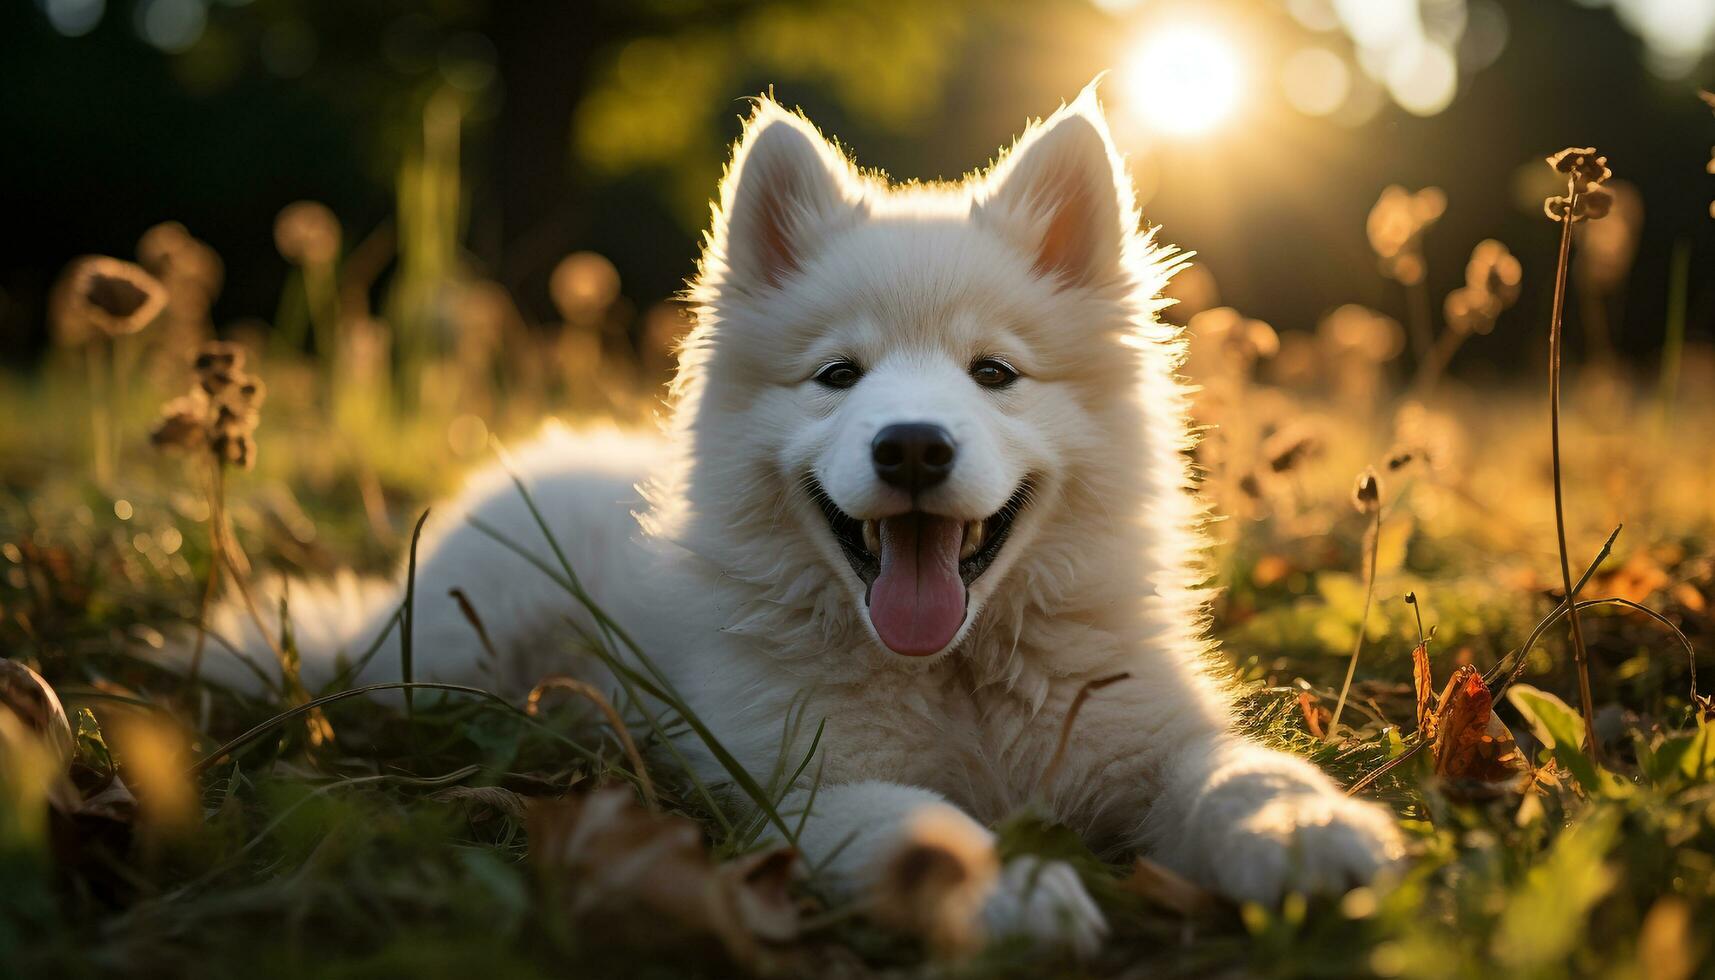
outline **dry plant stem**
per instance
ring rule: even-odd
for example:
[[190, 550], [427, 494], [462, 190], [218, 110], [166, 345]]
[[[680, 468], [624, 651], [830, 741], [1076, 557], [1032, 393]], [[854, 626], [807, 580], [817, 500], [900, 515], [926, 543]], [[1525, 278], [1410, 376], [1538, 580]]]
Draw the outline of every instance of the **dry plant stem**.
[[1131, 677], [1131, 673], [1123, 672], [1086, 682], [1080, 687], [1069, 707], [1063, 720], [1053, 755], [1037, 780], [1037, 788], [1051, 784], [1061, 765], [1073, 728], [1085, 702], [1093, 692]]
[[1414, 393], [1420, 398], [1426, 396], [1436, 387], [1455, 354], [1467, 336], [1459, 331], [1447, 329], [1436, 341], [1427, 358], [1421, 360], [1413, 385]]
[[1425, 364], [1431, 356], [1433, 330], [1430, 297], [1425, 273], [1414, 284], [1407, 286], [1410, 314], [1410, 334], [1414, 358], [1419, 365]]
[[[1484, 677], [1484, 683], [1493, 688], [1492, 695], [1497, 701], [1506, 688], [1522, 674], [1529, 653], [1543, 632], [1551, 626], [1569, 610], [1563, 601], [1549, 616], [1540, 622], [1517, 652], [1513, 668], [1505, 681], [1495, 686], [1502, 675], [1501, 667], [1507, 662], [1505, 656]], [[1415, 733], [1408, 737], [1408, 747], [1398, 755], [1374, 768], [1346, 790], [1347, 795], [1355, 795], [1412, 758], [1429, 745], [1428, 741]], [[1608, 556], [1623, 526], [1617, 526], [1610, 534], [1601, 549], [1584, 571], [1576, 587], [1580, 591]], [[1623, 602], [1627, 600], [1588, 600], [1580, 605], [1588, 607], [1609, 602]], [[1654, 611], [1639, 607], [1648, 615], [1659, 617]], [[1692, 659], [1691, 648], [1687, 640], [1684, 645]], [[1673, 627], [1664, 619], [1660, 619], [1664, 624]]]
[[659, 807], [654, 787], [642, 757], [626, 725], [610, 701], [592, 685], [565, 675], [553, 675], [542, 680], [531, 690], [526, 703], [526, 712], [534, 717], [539, 711], [540, 700], [545, 692], [556, 689], [569, 691], [588, 699], [600, 710], [618, 738], [638, 780], [640, 789], [649, 810], [657, 811]]
[[448, 595], [455, 600], [462, 614], [471, 625], [476, 633], [490, 664], [497, 664], [501, 661], [485, 625], [464, 591], [456, 587], [448, 590]]
[[197, 617], [197, 633], [186, 681], [188, 688], [196, 688], [208, 629], [207, 621], [209, 609], [217, 593], [220, 571], [223, 564], [223, 533], [224, 467], [215, 460], [210, 479], [209, 508], [210, 565], [208, 579], [201, 601]]
[[111, 481], [109, 444], [111, 440], [110, 395], [108, 388], [110, 374], [104, 361], [108, 360], [103, 338], [95, 337], [85, 347], [85, 358], [88, 375], [88, 393], [91, 416], [91, 434], [93, 467], [96, 483], [103, 488], [109, 487]]
[[286, 655], [270, 631], [261, 615], [252, 593], [230, 550], [223, 548], [221, 555], [246, 607], [247, 613], [279, 663], [289, 694], [292, 687], [297, 686], [297, 680], [289, 666]]
[[[275, 657], [281, 671], [283, 695], [290, 701], [295, 700], [304, 703], [310, 700], [308, 692], [303, 686], [299, 669], [270, 631], [260, 612], [243, 572], [238, 565], [234, 548], [222, 548], [221, 556], [226, 562], [228, 570], [253, 623]], [[306, 733], [312, 746], [319, 746], [332, 740], [333, 730], [324, 713], [317, 709], [309, 712], [306, 721]]]
[[109, 404], [108, 415], [111, 425], [106, 450], [108, 454], [107, 471], [112, 478], [117, 479], [120, 473], [122, 440], [118, 436], [118, 431], [124, 424], [130, 399], [130, 379], [135, 370], [139, 355], [138, 338], [134, 335], [119, 335], [112, 338], [109, 364], [111, 385], [108, 390]]
[[1582, 714], [1586, 725], [1586, 751], [1593, 763], [1600, 765], [1600, 750], [1595, 732], [1593, 700], [1589, 676], [1588, 657], [1577, 606], [1577, 593], [1571, 576], [1565, 527], [1560, 429], [1560, 398], [1564, 305], [1569, 265], [1568, 261], [1574, 211], [1578, 196], [1575, 184], [1570, 184], [1566, 208], [1563, 215], [1551, 318], [1549, 380], [1552, 468], [1556, 525], [1560, 563], [1569, 617]]
[[1358, 626], [1354, 648], [1336, 705], [1329, 722], [1324, 738], [1329, 741], [1333, 738], [1348, 697], [1365, 637], [1368, 617], [1373, 599], [1379, 548], [1379, 531], [1381, 520], [1381, 509], [1377, 507], [1366, 537], [1366, 547], [1368, 554], [1364, 607]]
[[224, 564], [244, 603], [247, 613], [280, 666], [286, 694], [290, 696], [295, 688], [301, 687], [285, 653], [264, 620], [247, 582], [244, 570], [240, 567], [234, 548], [227, 545], [229, 537], [224, 502], [224, 464], [215, 462], [216, 487], [214, 512], [212, 516], [216, 529], [214, 533], [219, 543], [216, 547], [216, 559]]

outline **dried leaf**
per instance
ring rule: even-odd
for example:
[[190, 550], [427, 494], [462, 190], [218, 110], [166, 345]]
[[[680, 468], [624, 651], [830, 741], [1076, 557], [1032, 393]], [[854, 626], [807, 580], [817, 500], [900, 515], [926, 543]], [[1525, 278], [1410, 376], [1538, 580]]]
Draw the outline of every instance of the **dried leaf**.
[[1435, 735], [1435, 719], [1433, 677], [1428, 654], [1428, 640], [1420, 643], [1412, 650], [1414, 695], [1415, 699], [1417, 732], [1422, 739], [1433, 742]]
[[1317, 696], [1309, 690], [1301, 690], [1298, 696], [1298, 704], [1305, 720], [1307, 730], [1314, 738], [1321, 739], [1326, 737], [1327, 726], [1331, 718], [1331, 712], [1320, 704]]
[[1658, 561], [1645, 551], [1636, 551], [1617, 569], [1596, 575], [1588, 594], [1613, 596], [1641, 604], [1647, 602], [1654, 592], [1671, 584], [1671, 578]]
[[114, 774], [90, 792], [80, 802], [73, 812], [75, 817], [109, 821], [122, 824], [129, 824], [135, 820], [138, 808], [138, 800], [121, 777]]
[[642, 943], [659, 944], [664, 923], [687, 934], [715, 940], [735, 962], [757, 970], [769, 964], [775, 954], [764, 944], [788, 941], [798, 935], [798, 909], [788, 889], [797, 872], [797, 852], [787, 847], [751, 854], [720, 865], [710, 860], [699, 825], [681, 816], [649, 812], [636, 803], [629, 788], [602, 789], [580, 799], [537, 802], [526, 810], [531, 859], [539, 875], [565, 897], [568, 915], [595, 920]]
[[1673, 586], [1670, 593], [1675, 602], [1691, 613], [1701, 614], [1707, 611], [1707, 601], [1697, 587], [1689, 583], [1682, 582]]
[[1503, 784], [1516, 780], [1529, 770], [1508, 728], [1494, 715], [1492, 694], [1476, 668], [1466, 663], [1457, 669], [1442, 694], [1434, 720], [1434, 770], [1442, 779], [1481, 784]]

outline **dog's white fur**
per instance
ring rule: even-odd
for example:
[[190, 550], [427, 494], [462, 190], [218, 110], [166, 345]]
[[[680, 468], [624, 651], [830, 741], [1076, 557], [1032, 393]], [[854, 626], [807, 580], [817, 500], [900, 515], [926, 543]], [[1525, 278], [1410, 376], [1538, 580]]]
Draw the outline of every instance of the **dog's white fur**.
[[[786, 754], [799, 757], [823, 718], [819, 790], [799, 845], [837, 887], [862, 896], [890, 857], [913, 845], [918, 817], [944, 809], [971, 838], [992, 839], [985, 826], [1034, 800], [1108, 854], [1136, 849], [1234, 898], [1274, 901], [1287, 889], [1330, 890], [1368, 879], [1401, 851], [1395, 824], [1381, 808], [1349, 799], [1309, 763], [1236, 737], [1229, 697], [1209, 676], [1197, 563], [1204, 546], [1183, 452], [1190, 443], [1174, 335], [1154, 320], [1174, 255], [1141, 233], [1127, 178], [1091, 92], [1028, 131], [992, 168], [958, 183], [893, 185], [857, 170], [802, 117], [760, 99], [735, 150], [691, 296], [698, 320], [684, 347], [664, 437], [550, 430], [514, 461], [591, 594], [649, 653], [719, 739], [754, 774], [774, 769], [787, 716], [801, 704], [810, 720]], [[418, 678], [522, 684], [592, 659], [573, 653], [567, 620], [592, 625], [558, 585], [467, 521], [473, 516], [558, 567], [509, 477], [495, 469], [432, 515], [417, 570], [415, 646]], [[971, 586], [967, 621], [949, 648], [930, 658], [904, 658], [881, 645], [866, 615], [864, 590], [804, 487], [813, 476], [847, 515], [881, 518], [911, 506], [873, 473], [869, 445], [881, 425], [928, 420], [953, 433], [959, 454], [952, 476], [915, 506], [966, 520], [993, 514], [1027, 475], [1035, 489], [995, 562]], [[1106, 927], [1070, 868], [1022, 859], [985, 884], [988, 930], [1090, 948]], [[311, 678], [326, 677], [332, 650], [361, 651], [395, 613], [397, 588], [345, 582], [329, 588], [294, 587], [293, 617]], [[1087, 700], [1053, 779], [1041, 785], [1069, 706], [1085, 682], [1122, 672], [1131, 675]], [[973, 358], [1002, 354], [1023, 376], [1005, 391], [979, 387], [967, 374]], [[447, 593], [462, 588], [486, 622], [506, 662], [487, 665], [474, 633]], [[867, 373], [854, 388], [830, 391], [811, 376], [833, 357], [852, 357]], [[706, 782], [725, 780], [713, 757], [692, 737], [681, 747]], [[397, 658], [385, 649], [360, 676], [363, 682], [398, 679]], [[803, 809], [807, 785], [785, 807]], [[243, 632], [231, 609], [221, 626]]]

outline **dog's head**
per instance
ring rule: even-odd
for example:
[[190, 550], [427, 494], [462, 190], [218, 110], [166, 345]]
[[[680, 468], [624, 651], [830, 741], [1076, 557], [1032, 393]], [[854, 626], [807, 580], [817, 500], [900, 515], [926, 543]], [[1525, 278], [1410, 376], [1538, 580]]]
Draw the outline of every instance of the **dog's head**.
[[1115, 501], [1103, 499], [1136, 465], [1137, 328], [1151, 320], [1164, 263], [1138, 227], [1127, 178], [1093, 97], [1088, 95], [1033, 128], [989, 171], [955, 184], [890, 186], [879, 176], [861, 174], [804, 119], [764, 100], [747, 125], [726, 179], [693, 295], [700, 318], [682, 357], [681, 416], [693, 453], [694, 495], [725, 494], [723, 519], [769, 541], [770, 555], [749, 557], [777, 571], [800, 557], [827, 567], [873, 639], [895, 654], [926, 659], [954, 648], [1009, 578], [1029, 578], [1033, 544], [1062, 529], [1056, 562], [1077, 561], [1077, 549], [1101, 550], [1101, 522], [1114, 519]]

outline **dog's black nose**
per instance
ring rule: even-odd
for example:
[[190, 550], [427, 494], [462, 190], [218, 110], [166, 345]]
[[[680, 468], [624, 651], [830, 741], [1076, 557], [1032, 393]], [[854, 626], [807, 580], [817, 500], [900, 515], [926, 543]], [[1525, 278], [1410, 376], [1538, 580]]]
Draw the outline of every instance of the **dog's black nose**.
[[877, 475], [886, 483], [913, 494], [927, 490], [944, 481], [952, 469], [955, 456], [955, 446], [950, 434], [940, 426], [927, 423], [904, 423], [886, 426], [878, 432], [872, 444], [872, 459]]

